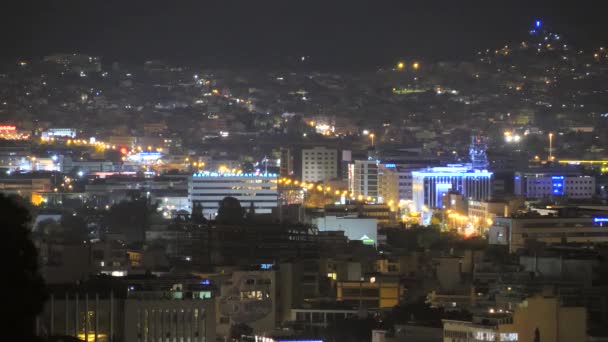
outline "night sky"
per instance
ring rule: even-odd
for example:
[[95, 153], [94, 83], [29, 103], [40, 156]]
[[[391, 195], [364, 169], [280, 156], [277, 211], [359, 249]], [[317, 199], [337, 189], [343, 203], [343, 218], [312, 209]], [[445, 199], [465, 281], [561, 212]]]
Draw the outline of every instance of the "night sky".
[[394, 63], [397, 58], [429, 60], [454, 60], [472, 57], [476, 50], [520, 39], [525, 36], [534, 18], [542, 18], [546, 25], [553, 27], [572, 43], [583, 46], [605, 43], [608, 24], [595, 1], [569, 1], [570, 5], [564, 6], [562, 1], [442, 1], [378, 0], [372, 1], [220, 0], [210, 1], [150, 0], [146, 1], [112, 0], [56, 0], [22, 1], [4, 0], [0, 6], [0, 36], [3, 46], [0, 52], [0, 60], [9, 61], [19, 58], [33, 58], [56, 52], [80, 52], [103, 56], [105, 62], [119, 61], [140, 63], [147, 59], [161, 59], [173, 62], [215, 66], [276, 66], [302, 55], [310, 56], [310, 63], [317, 66], [366, 68]]

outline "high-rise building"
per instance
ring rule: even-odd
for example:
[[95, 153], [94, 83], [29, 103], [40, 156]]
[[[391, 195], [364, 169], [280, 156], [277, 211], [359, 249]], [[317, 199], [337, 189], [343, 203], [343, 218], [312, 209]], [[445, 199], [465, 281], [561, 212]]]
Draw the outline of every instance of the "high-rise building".
[[194, 202], [201, 205], [203, 209], [203, 215], [208, 218], [214, 218], [219, 208], [219, 202], [226, 197], [233, 197], [239, 200], [243, 208], [249, 208], [252, 204], [256, 214], [271, 214], [273, 209], [277, 207], [278, 196], [277, 183], [278, 175], [273, 173], [233, 173], [201, 172], [189, 177], [188, 192], [188, 201], [191, 210]]
[[284, 147], [280, 149], [281, 154], [280, 161], [280, 173], [279, 171], [281, 177], [287, 177], [294, 176], [294, 152], [293, 148]]
[[338, 175], [338, 151], [335, 149], [330, 149], [323, 147], [316, 147], [308, 149], [302, 149], [302, 180], [306, 182], [321, 182], [336, 178]]
[[353, 193], [355, 197], [362, 196], [365, 198], [369, 197], [378, 198], [378, 168], [377, 161], [373, 160], [355, 160], [353, 163], [349, 164], [349, 173], [348, 177], [349, 183], [349, 191]]
[[399, 184], [400, 180], [398, 171], [395, 164], [378, 164], [378, 202], [388, 204], [392, 211], [397, 207], [399, 201]]

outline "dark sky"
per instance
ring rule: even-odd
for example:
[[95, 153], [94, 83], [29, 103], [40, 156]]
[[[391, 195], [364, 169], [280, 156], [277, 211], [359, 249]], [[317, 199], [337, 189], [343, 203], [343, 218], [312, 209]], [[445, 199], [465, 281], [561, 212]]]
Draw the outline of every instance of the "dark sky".
[[21, 57], [29, 58], [57, 52], [80, 52], [102, 55], [107, 63], [114, 60], [138, 62], [152, 58], [200, 64], [247, 65], [251, 66], [280, 64], [290, 56], [310, 55], [312, 62], [321, 65], [375, 66], [394, 62], [399, 56], [429, 60], [468, 58], [479, 48], [496, 46], [508, 40], [521, 39], [530, 27], [533, 19], [539, 17], [570, 41], [586, 45], [605, 41], [608, 25], [601, 8], [594, 4], [602, 1], [568, 1], [569, 5], [563, 5], [563, 0], [523, 1], [492, 0], [478, 1], [454, 0], [397, 0], [353, 1], [241, 0], [189, 1], [183, 0], [36, 0], [2, 0], [0, 6], [0, 58], [6, 61]]

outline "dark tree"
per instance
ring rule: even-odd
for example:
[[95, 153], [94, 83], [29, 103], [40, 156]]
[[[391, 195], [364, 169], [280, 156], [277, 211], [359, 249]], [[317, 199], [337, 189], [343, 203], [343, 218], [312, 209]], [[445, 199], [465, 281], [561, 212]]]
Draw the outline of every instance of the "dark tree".
[[250, 206], [247, 212], [246, 217], [248, 221], [252, 221], [254, 219], [255, 215], [255, 210], [254, 203], [252, 202], [250, 202]]
[[206, 222], [206, 218], [204, 216], [203, 212], [204, 212], [202, 203], [198, 201], [193, 201], [193, 205], [191, 217], [192, 222], [197, 223], [202, 223]]
[[63, 241], [70, 243], [81, 243], [84, 241], [89, 239], [88, 234], [86, 221], [82, 215], [78, 215], [75, 213], [67, 213], [62, 215], [60, 222], [63, 234]]
[[149, 225], [150, 218], [156, 211], [154, 207], [150, 205], [146, 199], [137, 199], [130, 201], [124, 201], [114, 205], [108, 211], [104, 221], [110, 232], [123, 234], [129, 242], [140, 242], [145, 240], [145, 232]]
[[39, 272], [38, 257], [36, 247], [31, 239], [29, 225], [31, 218], [27, 209], [14, 198], [8, 198], [0, 193], [0, 226], [3, 231], [2, 245], [0, 249], [3, 253], [2, 264], [4, 289], [2, 293], [2, 300], [5, 309], [8, 314], [4, 320], [5, 327], [11, 327], [5, 332], [15, 337], [14, 341], [29, 341], [35, 339], [35, 318], [42, 311], [47, 295], [44, 281]]
[[218, 213], [216, 219], [219, 223], [230, 224], [238, 224], [243, 222], [245, 212], [241, 206], [239, 200], [233, 197], [226, 197], [219, 202]]

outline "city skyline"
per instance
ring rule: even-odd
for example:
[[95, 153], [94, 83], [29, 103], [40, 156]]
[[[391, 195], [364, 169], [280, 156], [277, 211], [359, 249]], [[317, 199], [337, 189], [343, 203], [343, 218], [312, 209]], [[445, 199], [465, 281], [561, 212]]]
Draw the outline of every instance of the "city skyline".
[[[276, 1], [258, 2], [229, 2], [183, 1], [169, 5], [162, 1], [131, 2], [95, 1], [29, 1], [4, 3], [0, 25], [3, 40], [14, 42], [4, 47], [0, 59], [6, 61], [22, 58], [33, 58], [55, 53], [81, 53], [105, 56], [104, 62], [140, 62], [150, 59], [215, 67], [300, 67], [356, 70], [382, 67], [403, 58], [429, 61], [472, 59], [476, 51], [495, 47], [506, 41], [517, 41], [526, 33], [534, 20], [542, 20], [549, 27], [564, 34], [565, 38], [579, 42], [583, 49], [607, 43], [602, 34], [608, 26], [597, 11], [587, 11], [594, 6], [591, 2], [555, 5], [550, 1], [536, 1], [531, 4], [516, 1], [500, 4], [479, 1], [461, 2], [440, 1], [416, 4], [394, 1], [375, 3], [370, 1], [289, 3]], [[297, 63], [302, 56], [307, 58], [306, 63]]]

